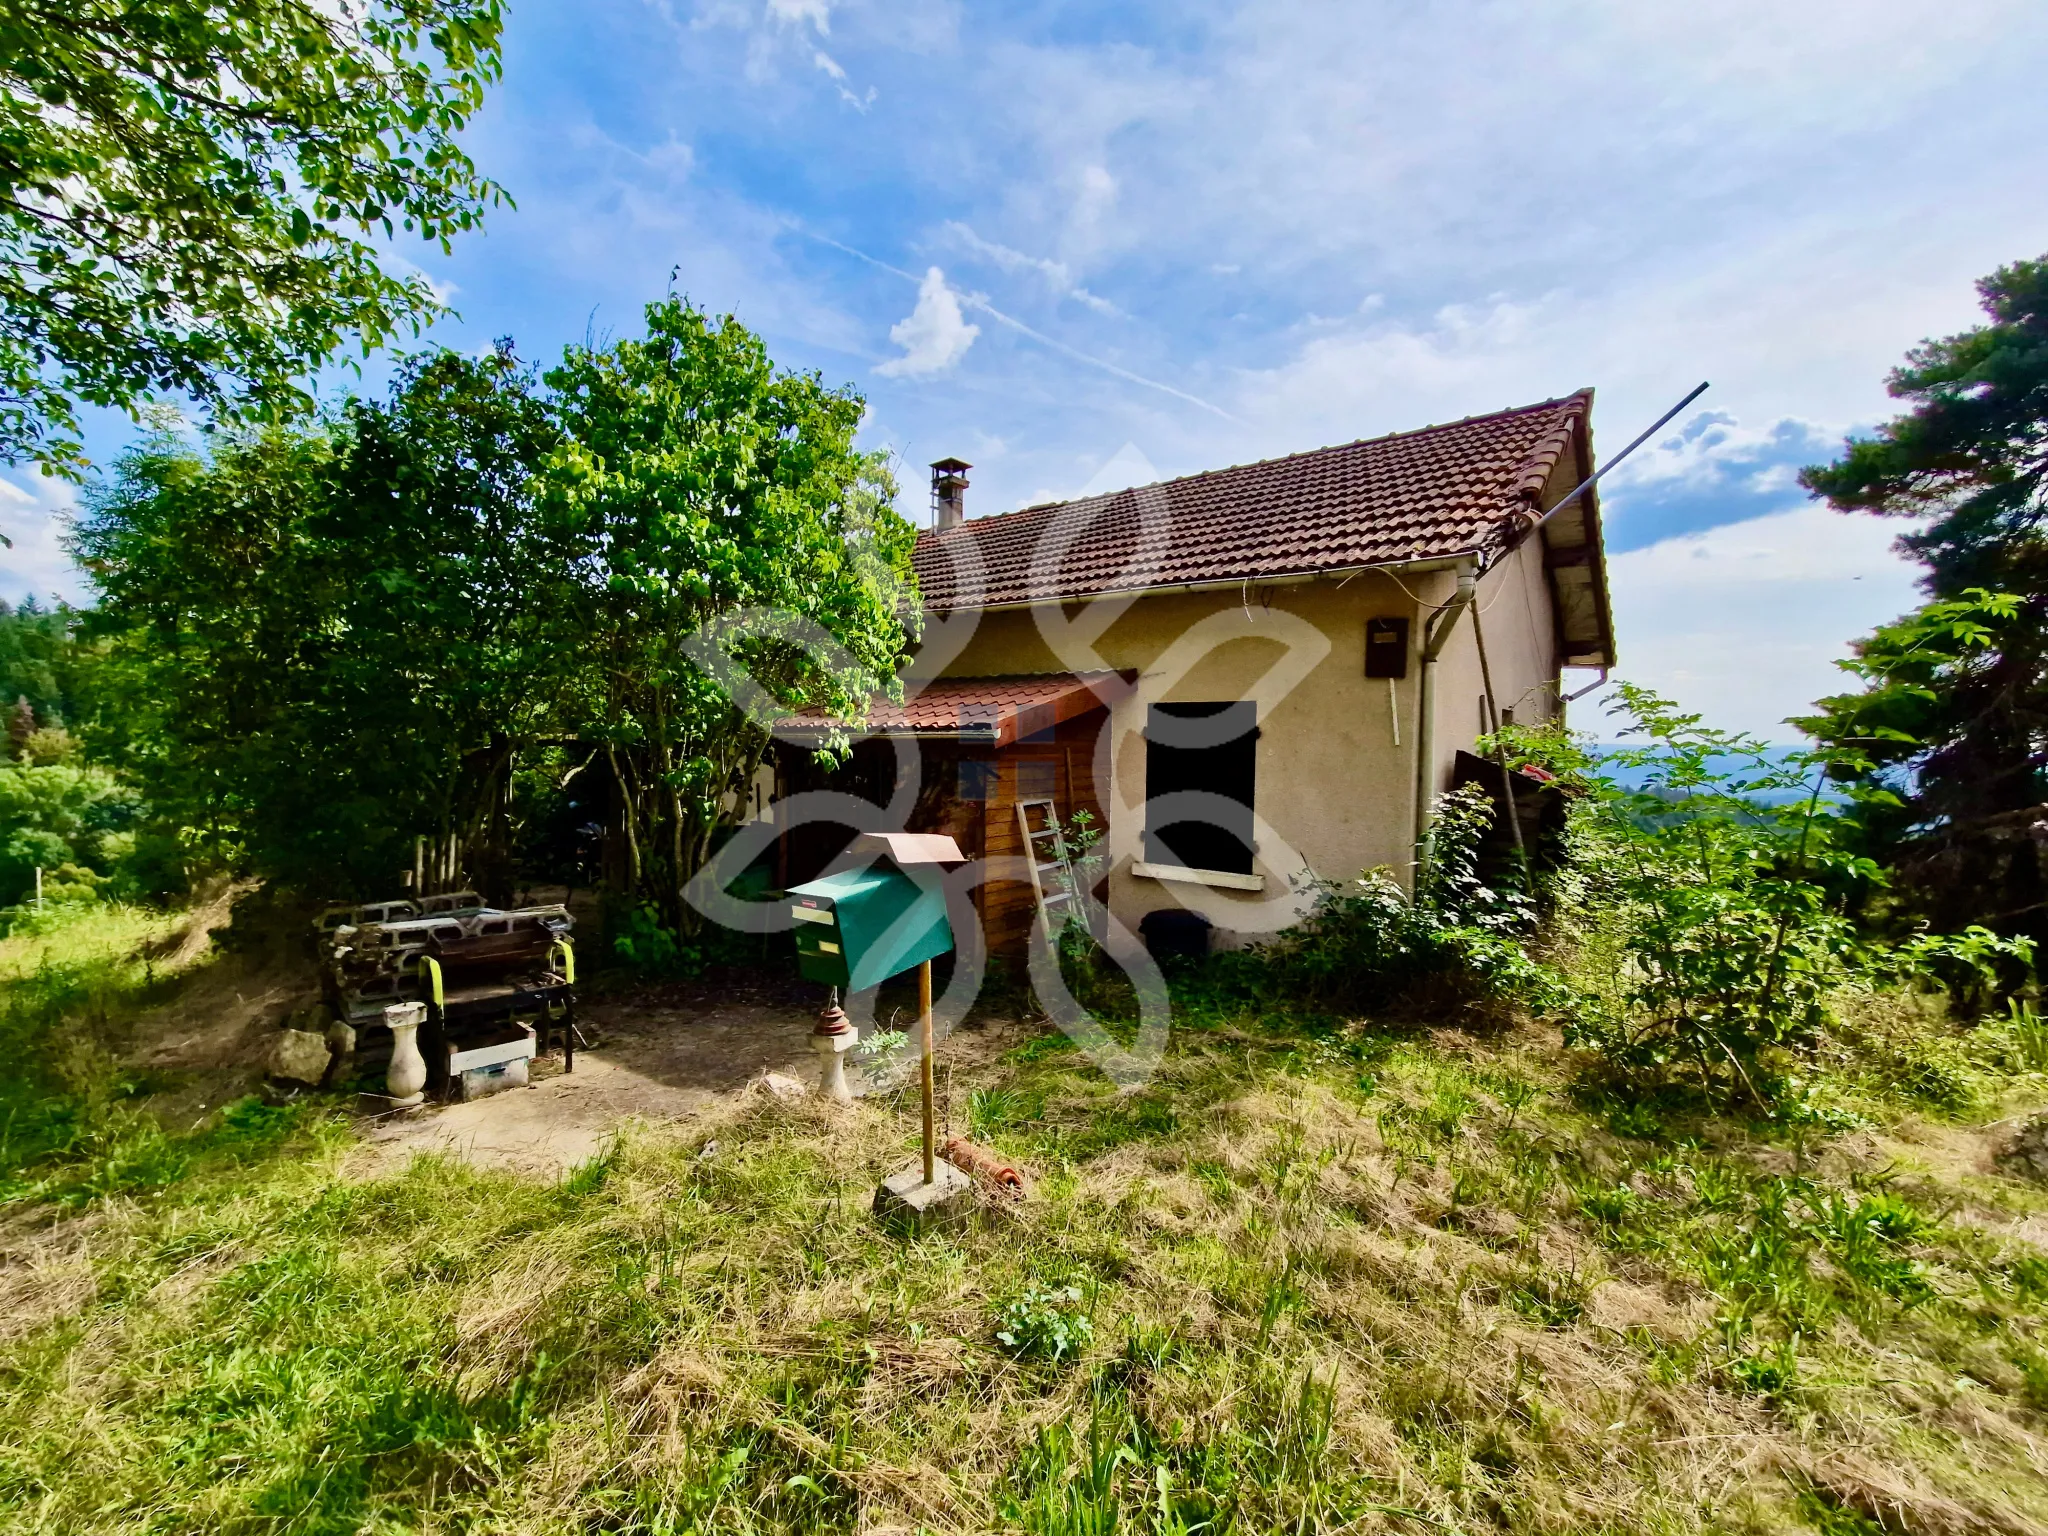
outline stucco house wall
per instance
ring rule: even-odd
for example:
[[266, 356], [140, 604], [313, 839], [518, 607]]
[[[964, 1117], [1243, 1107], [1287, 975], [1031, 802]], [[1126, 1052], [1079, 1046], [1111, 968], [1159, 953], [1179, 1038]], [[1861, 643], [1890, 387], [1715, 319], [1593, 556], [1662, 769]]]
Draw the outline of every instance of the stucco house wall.
[[[954, 677], [1114, 669], [1135, 676], [1129, 693], [1114, 704], [1096, 756], [1097, 795], [1108, 816], [1110, 911], [1129, 927], [1156, 907], [1182, 906], [1210, 918], [1223, 945], [1256, 939], [1295, 922], [1310, 901], [1315, 878], [1343, 879], [1380, 865], [1407, 879], [1411, 864], [1419, 667], [1416, 660], [1427, 605], [1442, 603], [1456, 590], [1454, 570], [1365, 570], [1347, 578], [1115, 599], [1115, 617], [1090, 605], [988, 611], [943, 669]], [[1144, 728], [1151, 703], [1255, 700], [1260, 731], [1255, 758], [1255, 891], [1140, 875], [1146, 791]], [[1556, 679], [1555, 650], [1539, 551], [1534, 542], [1499, 563], [1481, 585], [1495, 685], [1508, 697], [1539, 693]], [[1480, 669], [1468, 615], [1439, 662], [1434, 749], [1437, 787], [1447, 784], [1455, 753], [1479, 737]], [[1391, 682], [1364, 676], [1366, 620], [1385, 615], [1411, 622], [1408, 676]], [[1531, 651], [1530, 625], [1544, 643]]]

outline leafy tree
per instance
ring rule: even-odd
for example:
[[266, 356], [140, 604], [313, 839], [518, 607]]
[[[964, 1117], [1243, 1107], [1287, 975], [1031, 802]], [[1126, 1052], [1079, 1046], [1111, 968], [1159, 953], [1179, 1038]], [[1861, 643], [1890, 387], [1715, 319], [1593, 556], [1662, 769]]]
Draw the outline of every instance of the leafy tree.
[[[1763, 1102], [1769, 1097], [1768, 1050], [1807, 1043], [1826, 1021], [1829, 995], [1855, 977], [1863, 949], [1843, 899], [1845, 886], [1882, 879], [1878, 866], [1844, 845], [1839, 807], [1825, 796], [1825, 759], [1810, 753], [1787, 753], [1753, 737], [1713, 729], [1645, 688], [1622, 683], [1613, 712], [1623, 717], [1622, 746], [1605, 753], [1593, 773], [1597, 792], [1584, 802], [1589, 846], [1580, 851], [1601, 872], [1590, 895], [1625, 954], [1616, 1006], [1587, 1011], [1574, 1033], [1631, 1070], [1694, 1072], [1700, 1085]], [[1613, 773], [1626, 769], [1637, 787], [1625, 789]]]
[[579, 703], [583, 738], [603, 744], [622, 797], [628, 885], [680, 933], [697, 928], [683, 891], [768, 750], [768, 719], [784, 709], [817, 704], [837, 714], [860, 713], [872, 692], [890, 687], [916, 610], [908, 559], [916, 533], [891, 507], [894, 486], [881, 459], [853, 446], [863, 402], [852, 390], [829, 390], [816, 374], [777, 372], [758, 337], [730, 317], [716, 321], [674, 297], [648, 306], [646, 336], [599, 349], [575, 347], [545, 379], [556, 392], [566, 439], [547, 472], [548, 499], [591, 554], [575, 568], [581, 583], [576, 631], [590, 658]]
[[646, 338], [568, 354], [541, 391], [505, 345], [481, 361], [438, 352], [406, 364], [385, 402], [355, 402], [318, 428], [277, 426], [216, 435], [207, 448], [162, 430], [124, 454], [109, 484], [92, 489], [73, 546], [103, 595], [90, 629], [110, 647], [105, 668], [138, 706], [117, 762], [134, 773], [183, 841], [226, 861], [324, 891], [387, 889], [425, 836], [456, 875], [502, 900], [513, 891], [516, 849], [561, 840], [565, 779], [599, 761], [574, 798], [614, 782], [627, 852], [616, 878], [673, 934], [694, 927], [682, 891], [735, 811], [770, 741], [765, 718], [813, 702], [849, 714], [892, 680], [906, 634], [912, 529], [890, 509], [886, 468], [853, 446], [861, 402], [810, 375], [777, 373], [752, 333], [670, 301], [650, 307]]
[[79, 702], [83, 671], [89, 665], [76, 636], [78, 614], [66, 607], [44, 608], [29, 596], [17, 608], [0, 599], [0, 708], [12, 714], [25, 700], [32, 730], [36, 725], [74, 720], [80, 712]]
[[529, 375], [505, 346], [481, 361], [439, 352], [407, 363], [385, 403], [355, 402], [324, 431], [274, 429], [218, 439], [208, 455], [174, 433], [158, 434], [124, 455], [111, 486], [94, 491], [75, 546], [103, 595], [92, 625], [117, 639], [115, 662], [156, 712], [128, 757], [164, 811], [177, 814], [220, 855], [317, 888], [387, 886], [411, 863], [415, 835], [451, 848], [458, 870], [510, 895], [508, 782], [519, 747], [551, 734], [579, 652], [567, 627], [566, 581], [573, 550], [539, 521], [532, 478], [559, 439]]
[[1594, 753], [1556, 727], [1509, 729], [1499, 738], [1513, 763], [1536, 763], [1558, 773], [1574, 793], [1564, 868], [1546, 882], [1560, 931], [1579, 951], [1574, 969], [1587, 989], [1565, 1023], [1567, 1039], [1593, 1048], [1627, 1079], [1684, 1082], [1708, 1094], [1770, 1107], [1784, 1086], [1782, 1067], [1817, 1039], [1845, 991], [1927, 982], [1946, 986], [1968, 1003], [2029, 978], [2033, 945], [1976, 928], [1885, 944], [1855, 922], [1860, 897], [1887, 881], [1883, 869], [1859, 850], [1853, 798], [1832, 781], [1843, 770], [1867, 766], [1851, 747], [1792, 752], [1749, 736], [1714, 729], [1649, 690], [1624, 683], [1610, 712], [1621, 718], [1620, 745]]
[[134, 847], [134, 827], [143, 812], [137, 794], [104, 768], [74, 762], [41, 764], [0, 763], [0, 906], [18, 904], [33, 892], [35, 869], [43, 868], [46, 899], [90, 898]]
[[2048, 939], [2048, 887], [2035, 846], [2032, 812], [2048, 795], [2048, 522], [2048, 258], [2005, 266], [1978, 284], [1989, 323], [1917, 347], [1889, 379], [1890, 392], [1912, 407], [1867, 439], [1851, 440], [1835, 463], [1806, 469], [1801, 482], [1838, 509], [1928, 520], [1898, 542], [1924, 565], [1928, 605], [1860, 642], [1848, 669], [1863, 682], [1862, 691], [1819, 701], [1820, 714], [1800, 723], [1828, 747], [1859, 752], [1899, 799], [1865, 815], [1873, 852], [1913, 872], [1897, 889], [1906, 907], [1947, 925], [1981, 920]]
[[348, 747], [334, 790], [366, 781], [391, 825], [449, 849], [452, 864], [497, 902], [512, 899], [516, 834], [513, 783], [521, 765], [556, 756], [584, 660], [575, 620], [572, 572], [584, 546], [537, 493], [537, 476], [562, 440], [552, 409], [505, 341], [478, 361], [445, 351], [410, 362], [385, 403], [353, 403], [329, 499], [308, 530], [320, 588], [345, 638], [328, 652], [319, 696], [306, 711], [318, 730]]
[[371, 239], [404, 229], [447, 250], [452, 235], [477, 226], [484, 205], [503, 199], [454, 143], [500, 69], [500, 0], [365, 0], [336, 6], [297, 0], [0, 0], [0, 460], [80, 470], [79, 403], [129, 409], [154, 391], [182, 392], [227, 417], [272, 419], [310, 405], [302, 379], [353, 338], [366, 352], [444, 312], [423, 276], [387, 271]]
[[[327, 431], [278, 427], [225, 436], [206, 451], [162, 423], [123, 453], [109, 482], [90, 487], [71, 548], [102, 595], [89, 630], [108, 641], [109, 686], [131, 706], [124, 739], [107, 752], [116, 766], [137, 776], [155, 805], [194, 849], [232, 865], [270, 831], [318, 836], [295, 819], [305, 808], [294, 787], [304, 781], [305, 755], [291, 739], [291, 701], [316, 693], [321, 651], [334, 629], [307, 588], [305, 559], [306, 520], [323, 499], [336, 447]], [[331, 825], [332, 807], [315, 827]]]

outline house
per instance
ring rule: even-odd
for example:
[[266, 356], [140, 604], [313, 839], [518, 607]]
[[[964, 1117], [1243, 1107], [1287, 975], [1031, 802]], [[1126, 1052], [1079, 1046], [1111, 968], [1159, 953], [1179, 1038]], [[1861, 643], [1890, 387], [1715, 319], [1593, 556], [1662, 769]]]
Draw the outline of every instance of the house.
[[[1108, 910], [1131, 929], [1160, 908], [1200, 912], [1224, 946], [1256, 939], [1292, 923], [1312, 899], [1314, 882], [1382, 865], [1411, 878], [1434, 798], [1494, 720], [1534, 723], [1560, 715], [1564, 668], [1608, 668], [1613, 650], [1598, 507], [1592, 490], [1571, 496], [1593, 473], [1590, 390], [1529, 406], [1004, 515], [966, 519], [967, 464], [950, 458], [934, 466], [935, 527], [920, 536], [914, 556], [927, 622], [901, 705], [877, 703], [852, 761], [829, 781], [899, 815], [911, 830], [949, 831], [982, 869], [976, 899], [992, 950], [1020, 948], [1036, 908], [1023, 866], [1017, 802], [1048, 799], [1063, 820], [1085, 810], [1105, 833]], [[785, 864], [806, 875], [846, 843], [845, 831], [822, 826], [785, 835]], [[801, 751], [784, 752], [780, 793], [826, 784]], [[827, 721], [787, 721], [797, 744]]]

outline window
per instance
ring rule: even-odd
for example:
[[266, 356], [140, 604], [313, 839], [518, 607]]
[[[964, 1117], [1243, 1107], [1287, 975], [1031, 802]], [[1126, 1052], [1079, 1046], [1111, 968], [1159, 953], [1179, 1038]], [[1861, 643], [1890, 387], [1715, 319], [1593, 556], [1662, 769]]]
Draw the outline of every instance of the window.
[[1257, 731], [1255, 703], [1243, 702], [1156, 704], [1149, 707], [1146, 734], [1146, 822], [1143, 835], [1146, 862], [1245, 875], [1253, 873], [1253, 814]]
[[997, 764], [990, 760], [958, 759], [958, 799], [970, 802], [987, 802], [996, 798], [998, 774]]

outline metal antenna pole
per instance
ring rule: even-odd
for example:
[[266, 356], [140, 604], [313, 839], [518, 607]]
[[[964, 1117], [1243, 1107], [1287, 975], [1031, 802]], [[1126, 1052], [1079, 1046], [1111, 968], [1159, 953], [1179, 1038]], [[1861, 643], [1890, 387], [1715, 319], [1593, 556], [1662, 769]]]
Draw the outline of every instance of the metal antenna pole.
[[1610, 470], [1620, 463], [1696, 399], [1709, 387], [1709, 383], [1703, 381], [1634, 440], [1625, 448], [1534, 521], [1530, 526], [1532, 530], [1539, 527], [1591, 487]]

